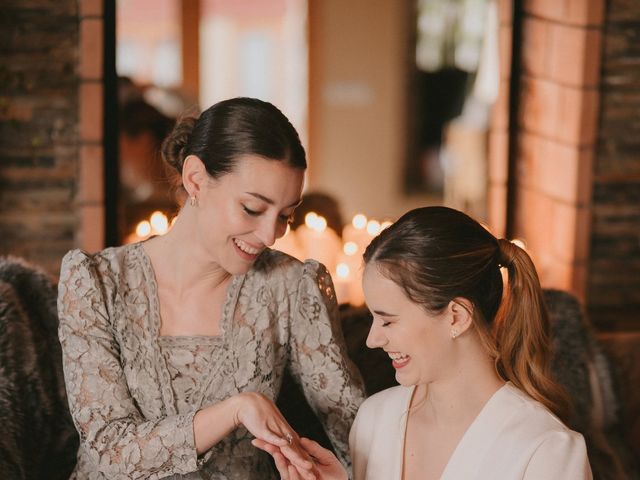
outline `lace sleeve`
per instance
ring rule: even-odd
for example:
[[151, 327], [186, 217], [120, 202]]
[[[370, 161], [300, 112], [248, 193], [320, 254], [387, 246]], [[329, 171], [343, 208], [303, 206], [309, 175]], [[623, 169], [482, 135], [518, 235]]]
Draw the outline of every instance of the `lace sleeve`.
[[314, 261], [306, 261], [300, 281], [292, 320], [290, 346], [291, 371], [302, 387], [307, 400], [321, 420], [339, 458], [347, 466], [351, 464], [348, 454], [348, 440], [349, 430], [354, 419], [358, 408], [365, 396], [362, 380], [354, 364], [348, 359], [340, 324], [335, 294], [331, 277], [324, 266]]
[[195, 412], [146, 421], [130, 395], [119, 357], [119, 346], [112, 333], [102, 282], [94, 260], [80, 251], [72, 251], [63, 258], [58, 295], [59, 335], [62, 348], [65, 379], [71, 413], [81, 439], [81, 448], [85, 449], [95, 468], [109, 478], [161, 478], [175, 473], [184, 474], [197, 470], [198, 464], [193, 431], [193, 416]]

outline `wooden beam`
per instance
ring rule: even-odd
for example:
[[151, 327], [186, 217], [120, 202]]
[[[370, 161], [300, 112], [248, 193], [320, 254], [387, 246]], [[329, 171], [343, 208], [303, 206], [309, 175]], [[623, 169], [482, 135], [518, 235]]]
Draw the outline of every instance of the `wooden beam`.
[[196, 101], [199, 99], [199, 55], [200, 43], [199, 39], [200, 13], [200, 0], [181, 0], [181, 40], [182, 62], [182, 90]]

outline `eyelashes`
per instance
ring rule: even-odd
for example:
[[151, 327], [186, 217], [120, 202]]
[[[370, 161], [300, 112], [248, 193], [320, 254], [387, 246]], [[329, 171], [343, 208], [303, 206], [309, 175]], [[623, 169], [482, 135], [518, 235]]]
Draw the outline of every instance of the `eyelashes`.
[[260, 215], [261, 212], [255, 211], [250, 209], [243, 205], [242, 206], [242, 207], [245, 212], [246, 213], [251, 216], [256, 216]]
[[[279, 214], [278, 219], [281, 223], [286, 224], [291, 223], [293, 219], [293, 213], [289, 215], [280, 215]], [[260, 216], [263, 212], [252, 210], [247, 207], [244, 205], [242, 205], [244, 212], [250, 216], [255, 217]]]

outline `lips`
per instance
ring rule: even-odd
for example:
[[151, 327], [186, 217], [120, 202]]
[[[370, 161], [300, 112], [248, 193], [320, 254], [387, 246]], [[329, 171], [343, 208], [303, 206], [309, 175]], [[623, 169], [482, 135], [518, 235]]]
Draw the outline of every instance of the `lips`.
[[402, 368], [408, 364], [411, 358], [409, 355], [404, 354], [397, 352], [387, 352], [392, 361], [392, 366], [396, 369]]
[[251, 261], [256, 259], [259, 254], [263, 250], [252, 246], [246, 242], [240, 239], [234, 238], [233, 241], [236, 251], [243, 259]]

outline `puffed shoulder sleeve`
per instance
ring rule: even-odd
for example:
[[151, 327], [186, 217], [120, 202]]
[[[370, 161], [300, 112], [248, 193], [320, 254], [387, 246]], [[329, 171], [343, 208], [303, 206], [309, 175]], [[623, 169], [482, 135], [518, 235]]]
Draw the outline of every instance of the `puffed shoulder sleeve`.
[[587, 455], [586, 445], [583, 437], [578, 432], [568, 431], [554, 431], [547, 436], [538, 447], [531, 458], [525, 472], [524, 479], [529, 480], [539, 479], [558, 480], [589, 480], [593, 478]]
[[338, 456], [345, 465], [350, 465], [348, 453], [348, 434], [358, 408], [365, 396], [361, 377], [354, 364], [348, 359], [340, 322], [335, 294], [331, 278], [324, 265], [308, 259], [303, 266], [303, 272], [299, 282], [292, 319], [290, 346], [290, 368], [293, 375], [299, 382], [309, 403], [322, 422]]
[[82, 444], [95, 468], [107, 478], [160, 478], [175, 474], [184, 474], [197, 470], [198, 463], [193, 430], [193, 413], [146, 420], [136, 406], [129, 392], [119, 356], [120, 349], [112, 330], [106, 301], [107, 291], [104, 280], [108, 276], [103, 267], [99, 268], [95, 259], [77, 250], [67, 253], [62, 263], [58, 294], [59, 336], [62, 348], [65, 380], [71, 413]]

